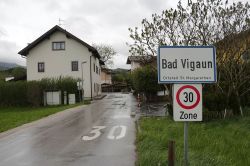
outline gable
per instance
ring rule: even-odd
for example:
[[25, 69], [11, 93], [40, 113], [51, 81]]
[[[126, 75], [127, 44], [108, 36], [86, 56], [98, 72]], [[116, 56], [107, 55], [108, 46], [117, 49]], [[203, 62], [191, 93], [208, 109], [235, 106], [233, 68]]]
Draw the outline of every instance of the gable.
[[88, 48], [89, 51], [92, 52], [95, 57], [99, 59], [101, 58], [97, 50], [93, 47], [88, 44], [75, 36], [72, 34], [68, 32], [64, 29], [63, 29], [57, 25], [55, 26], [41, 36], [24, 48], [20, 51], [17, 53], [23, 56], [27, 56], [29, 53], [29, 51], [36, 47], [38, 44], [47, 39], [50, 39], [50, 36], [56, 32], [60, 32], [64, 34], [67, 38], [72, 39], [76, 41], [82, 45]]

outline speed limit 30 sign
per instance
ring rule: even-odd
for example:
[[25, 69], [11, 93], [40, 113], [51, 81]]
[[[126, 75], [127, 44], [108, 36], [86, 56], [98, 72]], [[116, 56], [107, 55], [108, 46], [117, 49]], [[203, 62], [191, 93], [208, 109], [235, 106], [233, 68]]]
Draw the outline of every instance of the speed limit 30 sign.
[[174, 116], [174, 120], [177, 121], [202, 121], [202, 85], [200, 84], [174, 84], [174, 91], [173, 95], [174, 101], [173, 106]]

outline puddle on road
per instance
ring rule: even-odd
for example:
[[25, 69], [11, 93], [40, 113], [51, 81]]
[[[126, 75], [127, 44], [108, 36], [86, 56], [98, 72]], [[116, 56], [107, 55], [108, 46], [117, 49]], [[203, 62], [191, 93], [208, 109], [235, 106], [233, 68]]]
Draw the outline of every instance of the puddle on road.
[[121, 100], [116, 100], [118, 101], [114, 101], [113, 100], [112, 105], [120, 105], [125, 106], [126, 104], [127, 103]]
[[111, 99], [124, 98], [124, 96], [111, 95], [110, 94], [107, 98], [106, 96], [106, 99]]

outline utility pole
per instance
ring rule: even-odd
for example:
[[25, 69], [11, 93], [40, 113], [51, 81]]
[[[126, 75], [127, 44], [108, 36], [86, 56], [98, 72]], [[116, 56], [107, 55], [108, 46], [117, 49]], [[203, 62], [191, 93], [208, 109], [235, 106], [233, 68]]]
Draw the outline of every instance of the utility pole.
[[83, 61], [82, 63], [81, 61], [81, 65], [82, 79], [82, 101], [84, 101], [84, 95], [83, 82], [84, 82], [83, 77], [83, 64], [86, 63], [87, 63], [87, 61]]

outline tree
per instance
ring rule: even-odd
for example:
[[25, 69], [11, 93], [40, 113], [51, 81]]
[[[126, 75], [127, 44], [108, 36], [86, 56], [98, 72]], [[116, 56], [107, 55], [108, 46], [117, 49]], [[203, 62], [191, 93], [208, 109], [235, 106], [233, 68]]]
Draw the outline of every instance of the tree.
[[[250, 64], [248, 60], [243, 58], [243, 56], [250, 56], [249, 52], [250, 48], [250, 29], [237, 34], [238, 35], [233, 34], [225, 38], [216, 44], [217, 50], [218, 48], [217, 54], [220, 55], [218, 70], [218, 81], [217, 86], [220, 90], [226, 97], [226, 104], [225, 115], [226, 115], [228, 107], [231, 103], [230, 98], [235, 98], [236, 104], [241, 115], [243, 116], [242, 101], [242, 97], [248, 97], [245, 95], [250, 95], [250, 88], [249, 84], [250, 80], [250, 73], [249, 68]], [[236, 107], [232, 105], [231, 107]]]
[[131, 85], [131, 75], [130, 71], [129, 71], [126, 69], [118, 69], [120, 68], [112, 70], [112, 82], [115, 83], [124, 83], [128, 86], [127, 87]]
[[12, 70], [11, 73], [13, 77], [17, 80], [21, 79], [25, 77], [26, 77], [26, 69], [21, 67], [17, 67], [12, 69], [10, 70]]
[[211, 45], [221, 40], [225, 37], [248, 29], [250, 24], [249, 15], [249, 9], [250, 7], [248, 3], [244, 4], [240, 3], [229, 5], [227, 1], [225, 2], [221, 0], [197, 0], [196, 4], [191, 1], [186, 7], [182, 5], [180, 0], [177, 6], [177, 9], [166, 9], [160, 14], [153, 14], [151, 21], [144, 19], [142, 21], [142, 26], [141, 30], [136, 27], [133, 29], [129, 27], [130, 35], [134, 42], [132, 44], [128, 44], [130, 48], [131, 55], [156, 56], [157, 54], [157, 49], [159, 45]]
[[108, 67], [112, 67], [113, 65], [113, 58], [116, 54], [116, 52], [112, 46], [111, 45], [103, 44], [93, 44], [93, 47], [95, 47], [100, 55], [106, 66], [107, 65]]
[[161, 89], [161, 87], [158, 83], [157, 77], [157, 73], [155, 69], [154, 71], [151, 66], [148, 65], [143, 67], [135, 69], [132, 73], [132, 81], [133, 87], [137, 92], [141, 92], [145, 93], [146, 97], [149, 99], [152, 94], [156, 94], [157, 91]]
[[[249, 44], [245, 44], [241, 42], [232, 42], [235, 37], [241, 33], [247, 31], [250, 27], [250, 6], [247, 1], [245, 4], [241, 2], [229, 4], [227, 0], [198, 0], [195, 2], [190, 1], [187, 6], [183, 6], [180, 0], [176, 9], [166, 9], [160, 14], [152, 14], [152, 20], [142, 19], [142, 28], [129, 28], [130, 36], [133, 40], [133, 43], [129, 44], [131, 55], [153, 56], [157, 56], [157, 50], [159, 45], [212, 45], [218, 43], [222, 40], [224, 40], [222, 44], [216, 46], [221, 52], [217, 53], [217, 65], [219, 69], [218, 78], [218, 82], [215, 86], [229, 99], [234, 94], [236, 94], [239, 106], [241, 107], [239, 90], [247, 86], [247, 82], [249, 82], [249, 75], [246, 69], [245, 64], [240, 58], [241, 53], [250, 48]], [[171, 85], [167, 85], [170, 92], [171, 97]], [[249, 41], [246, 37], [243, 41]], [[232, 49], [227, 49], [229, 45]], [[242, 79], [238, 79], [240, 75]], [[242, 116], [242, 109], [240, 108]]]

